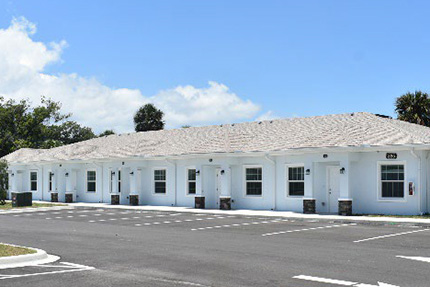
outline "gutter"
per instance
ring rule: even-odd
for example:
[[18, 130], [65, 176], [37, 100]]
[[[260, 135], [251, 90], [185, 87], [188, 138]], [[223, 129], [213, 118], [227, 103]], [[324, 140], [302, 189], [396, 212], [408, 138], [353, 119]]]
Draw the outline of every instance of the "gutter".
[[274, 187], [273, 204], [273, 210], [276, 210], [277, 208], [276, 204], [277, 202], [277, 197], [276, 199], [277, 191], [277, 173], [276, 164], [275, 160], [270, 159], [267, 153], [266, 155], [265, 153], [264, 157], [266, 160], [273, 164], [274, 168], [274, 178], [275, 176], [274, 183]]

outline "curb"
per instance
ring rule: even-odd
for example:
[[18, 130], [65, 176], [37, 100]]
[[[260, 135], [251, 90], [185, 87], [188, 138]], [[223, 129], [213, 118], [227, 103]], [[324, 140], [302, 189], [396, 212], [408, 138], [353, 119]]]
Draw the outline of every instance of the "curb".
[[60, 257], [52, 255], [47, 254], [46, 251], [40, 249], [22, 246], [15, 245], [11, 244], [3, 243], [2, 244], [11, 246], [16, 247], [21, 247], [30, 249], [36, 251], [36, 253], [30, 254], [20, 255], [14, 256], [0, 257], [0, 269], [4, 269], [21, 267], [32, 266], [42, 264], [51, 263], [56, 261], [60, 259]]

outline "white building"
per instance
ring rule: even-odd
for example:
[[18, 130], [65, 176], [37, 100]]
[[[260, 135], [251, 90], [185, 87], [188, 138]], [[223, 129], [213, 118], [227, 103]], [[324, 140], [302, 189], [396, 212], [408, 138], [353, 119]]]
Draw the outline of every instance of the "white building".
[[429, 190], [429, 174], [430, 128], [367, 113], [355, 113], [214, 126], [112, 135], [47, 150], [22, 149], [4, 157], [9, 162], [10, 192], [31, 191], [35, 200], [101, 202], [117, 204], [181, 206], [202, 208], [279, 210], [312, 213], [336, 213], [419, 214], [429, 212], [430, 201]]

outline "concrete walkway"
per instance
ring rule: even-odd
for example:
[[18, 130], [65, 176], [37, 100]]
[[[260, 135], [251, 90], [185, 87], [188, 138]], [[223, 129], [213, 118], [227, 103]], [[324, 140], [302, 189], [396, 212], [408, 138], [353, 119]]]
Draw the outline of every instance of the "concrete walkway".
[[386, 216], [382, 217], [362, 216], [344, 216], [336, 215], [314, 214], [307, 214], [285, 211], [250, 210], [229, 210], [207, 209], [197, 209], [186, 207], [153, 206], [146, 205], [142, 206], [112, 205], [105, 203], [84, 203], [79, 203], [67, 204], [72, 207], [76, 207], [116, 209], [141, 210], [152, 211], [175, 212], [181, 212], [205, 214], [213, 214], [236, 215], [251, 216], [274, 217], [308, 220], [319, 220], [340, 221], [351, 222], [374, 223], [384, 223], [413, 224], [430, 226], [430, 219], [399, 217], [392, 217]]

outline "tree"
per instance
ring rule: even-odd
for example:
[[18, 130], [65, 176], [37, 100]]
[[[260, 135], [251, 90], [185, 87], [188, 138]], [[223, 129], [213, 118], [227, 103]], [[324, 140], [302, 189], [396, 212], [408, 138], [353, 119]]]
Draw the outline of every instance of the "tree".
[[430, 100], [428, 94], [421, 91], [416, 91], [413, 93], [409, 92], [397, 98], [395, 104], [395, 110], [397, 114], [399, 120], [407, 121], [413, 123], [421, 125], [430, 126]]
[[21, 148], [50, 148], [96, 137], [90, 128], [81, 126], [75, 122], [68, 120], [71, 114], [64, 114], [60, 112], [61, 108], [61, 104], [42, 97], [40, 105], [33, 108], [28, 100], [22, 100], [18, 102], [0, 97], [0, 158], [10, 153]]
[[99, 134], [98, 137], [101, 137], [115, 134], [116, 133], [112, 130], [105, 130], [105, 131]]
[[139, 108], [134, 117], [135, 132], [145, 131], [158, 130], [163, 130], [165, 124], [163, 120], [164, 113], [160, 110], [156, 108], [153, 104], [147, 104]]
[[74, 121], [66, 121], [60, 125], [53, 128], [55, 130], [53, 138], [58, 140], [64, 144], [70, 144], [91, 139], [96, 137], [96, 136], [90, 127], [83, 127]]
[[0, 160], [0, 205], [4, 205], [6, 203], [5, 201], [7, 196], [8, 180], [8, 174], [7, 170], [8, 166], [6, 161], [2, 160]]

